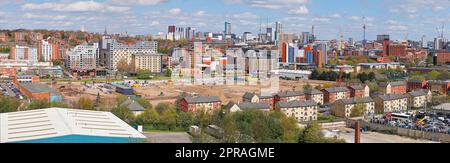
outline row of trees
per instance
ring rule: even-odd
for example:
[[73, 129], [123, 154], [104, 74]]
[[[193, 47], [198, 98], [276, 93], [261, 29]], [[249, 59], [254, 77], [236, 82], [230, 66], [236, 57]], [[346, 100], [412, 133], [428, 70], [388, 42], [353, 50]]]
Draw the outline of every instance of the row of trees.
[[444, 81], [446, 80], [450, 80], [450, 72], [448, 71], [435, 71], [435, 70], [428, 73], [414, 72], [410, 73], [410, 78], [422, 80], [440, 80]]
[[[336, 72], [332, 71], [321, 71], [316, 69], [312, 72], [311, 77], [311, 79], [316, 80], [335, 81], [336, 81], [339, 76], [340, 75]], [[371, 72], [367, 73], [365, 72], [361, 72], [363, 73], [360, 73], [355, 76], [351, 73], [344, 73], [343, 77], [346, 81], [350, 81], [354, 79], [358, 79], [360, 82], [364, 83], [367, 81], [374, 81], [376, 80], [376, 76], [375, 72]]]

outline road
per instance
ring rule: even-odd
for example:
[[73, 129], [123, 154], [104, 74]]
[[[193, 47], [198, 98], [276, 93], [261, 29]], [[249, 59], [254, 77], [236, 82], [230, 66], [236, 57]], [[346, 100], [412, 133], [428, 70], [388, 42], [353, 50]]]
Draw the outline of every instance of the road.
[[188, 133], [184, 132], [145, 132], [147, 133], [142, 133], [146, 136], [149, 143], [192, 143], [191, 137]]
[[[409, 138], [396, 135], [392, 135], [379, 133], [375, 132], [367, 132], [365, 133], [361, 133], [361, 143], [437, 143], [427, 140], [422, 140]], [[354, 129], [346, 128], [339, 128], [340, 131], [338, 135], [339, 138], [343, 138], [347, 143], [354, 143]], [[325, 135], [329, 135], [330, 136], [336, 133], [329, 131], [325, 131]]]

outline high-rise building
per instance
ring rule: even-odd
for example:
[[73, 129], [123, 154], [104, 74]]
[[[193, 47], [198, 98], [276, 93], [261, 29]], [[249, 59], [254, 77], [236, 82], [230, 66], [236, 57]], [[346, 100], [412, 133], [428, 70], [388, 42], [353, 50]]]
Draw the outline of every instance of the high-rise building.
[[172, 25], [170, 26], [168, 26], [168, 33], [175, 33], [175, 29], [176, 27]]
[[275, 43], [277, 43], [281, 40], [280, 36], [281, 38], [283, 33], [282, 27], [283, 29], [283, 24], [282, 26], [281, 22], [276, 22], [275, 25], [276, 26], [275, 29]]
[[390, 35], [384, 34], [380, 34], [382, 35], [377, 35], [377, 42], [379, 43], [383, 43], [384, 40], [390, 40]]
[[120, 43], [115, 40], [111, 40], [111, 41], [112, 42], [107, 44], [107, 49], [99, 55], [105, 55], [106, 58], [105, 58], [101, 60], [107, 63], [103, 66], [111, 70], [117, 70], [117, 66], [119, 62], [124, 62], [127, 64], [131, 65], [132, 63], [132, 56], [135, 54], [141, 53], [148, 54], [156, 54], [157, 52], [157, 42], [155, 41], [145, 41], [137, 42], [136, 44], [132, 45], [128, 45]]
[[232, 31], [230, 30], [232, 30], [231, 23], [227, 22], [225, 22], [225, 27], [224, 34], [227, 35], [231, 35]]
[[39, 50], [41, 50], [37, 53], [39, 53], [39, 60], [46, 62], [52, 61], [52, 45], [47, 39], [45, 40], [41, 40]]
[[275, 32], [274, 28], [269, 27], [266, 29], [267, 37], [267, 41], [270, 42], [275, 42]]
[[37, 48], [31, 48], [26, 46], [22, 46], [16, 45], [17, 46], [13, 46], [11, 50], [11, 59], [14, 60], [23, 60], [34, 61], [38, 61], [38, 52]]

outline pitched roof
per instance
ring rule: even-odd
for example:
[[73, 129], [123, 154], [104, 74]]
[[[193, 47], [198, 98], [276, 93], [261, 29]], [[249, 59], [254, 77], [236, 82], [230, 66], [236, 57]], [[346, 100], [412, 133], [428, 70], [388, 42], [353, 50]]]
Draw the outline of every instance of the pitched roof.
[[298, 91], [285, 91], [278, 93], [278, 96], [283, 97], [291, 97], [300, 96], [304, 96], [305, 94], [304, 92]]
[[255, 95], [259, 98], [261, 99], [268, 98], [273, 98], [273, 95], [267, 95], [263, 94], [259, 93], [261, 94], [256, 94], [248, 92], [246, 92], [243, 97], [245, 99], [249, 99], [249, 100], [253, 98]]
[[312, 100], [302, 101], [294, 100], [296, 101], [286, 102], [278, 102], [277, 104], [278, 108], [291, 108], [304, 107], [313, 106], [317, 106], [317, 103], [316, 102]]
[[345, 104], [352, 104], [361, 103], [365, 103], [374, 102], [372, 98], [368, 97], [363, 97], [365, 98], [356, 98], [344, 99], [338, 100], [344, 103]]
[[128, 99], [121, 104], [123, 107], [123, 105], [127, 106], [128, 109], [132, 111], [144, 111], [145, 109], [144, 107], [134, 100], [130, 99]]
[[423, 81], [424, 80], [414, 79], [412, 78], [408, 80], [408, 82], [415, 83], [422, 83]]
[[424, 96], [428, 95], [426, 94], [428, 93], [422, 90], [417, 90], [419, 91], [414, 91], [407, 93], [410, 95], [414, 97]]
[[348, 87], [349, 88], [355, 90], [364, 90], [365, 89], [365, 85], [353, 85]]
[[409, 97], [405, 94], [385, 94], [387, 95], [383, 95], [377, 96], [380, 98], [384, 101], [388, 101], [392, 100], [403, 99]]
[[350, 90], [346, 87], [333, 87], [331, 88], [323, 89], [326, 91], [330, 93], [345, 92]]
[[220, 102], [220, 100], [218, 96], [188, 96], [186, 98], [185, 96], [185, 100], [190, 104], [199, 103], [205, 103]]
[[239, 104], [236, 105], [242, 110], [253, 109], [261, 109], [265, 110], [270, 109], [270, 106], [266, 103], [241, 103]]
[[395, 82], [384, 82], [380, 84], [381, 87], [385, 87], [389, 84], [392, 86], [400, 86], [405, 85], [405, 82], [403, 81], [397, 81]]

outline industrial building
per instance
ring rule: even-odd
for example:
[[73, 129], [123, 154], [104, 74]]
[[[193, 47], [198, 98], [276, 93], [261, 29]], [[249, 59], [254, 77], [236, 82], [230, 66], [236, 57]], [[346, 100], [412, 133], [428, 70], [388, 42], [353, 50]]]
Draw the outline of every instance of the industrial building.
[[16, 86], [20, 89], [19, 90], [29, 99], [32, 100], [49, 100], [49, 102], [60, 102], [62, 101], [62, 97], [60, 93], [56, 90], [52, 89], [47, 86], [43, 84], [37, 83], [21, 83]]
[[28, 111], [6, 113], [0, 114], [0, 143], [131, 143], [144, 142], [146, 138], [145, 136], [111, 113], [107, 112], [92, 111], [72, 109], [54, 108]]

